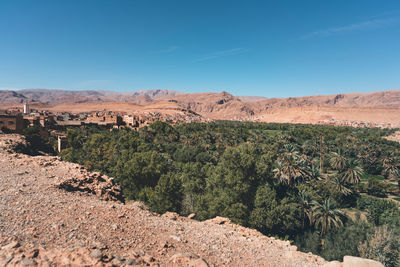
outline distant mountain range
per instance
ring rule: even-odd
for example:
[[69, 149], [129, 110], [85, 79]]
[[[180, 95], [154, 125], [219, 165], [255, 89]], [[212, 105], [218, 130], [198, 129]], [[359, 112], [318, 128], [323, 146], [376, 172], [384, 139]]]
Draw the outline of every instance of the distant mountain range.
[[[0, 91], [0, 103], [7, 104], [18, 104], [28, 101], [32, 103], [41, 103], [50, 106], [56, 106], [62, 104], [97, 103], [112, 102], [116, 104], [121, 102], [135, 104], [154, 109], [161, 106], [165, 108], [164, 102], [169, 102], [168, 107], [177, 109], [181, 108], [193, 111], [205, 117], [213, 119], [226, 119], [253, 120], [258, 118], [262, 118], [269, 114], [280, 112], [284, 110], [304, 108], [329, 107], [334, 108], [338, 111], [351, 108], [364, 109], [368, 108], [381, 109], [400, 109], [400, 90], [395, 90], [381, 91], [369, 93], [351, 93], [331, 95], [320, 95], [299, 97], [279, 98], [272, 98], [249, 96], [234, 96], [226, 92], [216, 93], [185, 93], [169, 90], [162, 90], [158, 89], [130, 92], [116, 92], [96, 90], [75, 91], [69, 90], [35, 89], [24, 89], [26, 90], [8, 91]], [[291, 115], [296, 122], [296, 113]], [[323, 118], [329, 118], [329, 114]]]
[[21, 103], [26, 101], [33, 102], [39, 102], [45, 104], [54, 105], [66, 103], [104, 102], [130, 102], [145, 101], [145, 99], [151, 100], [166, 96], [175, 96], [183, 93], [169, 90], [151, 90], [119, 93], [110, 91], [94, 90], [75, 91], [71, 90], [41, 89], [23, 89], [25, 90], [11, 91], [0, 91], [0, 103]]
[[0, 90], [0, 103], [22, 103], [26, 101], [33, 102], [39, 102], [44, 104], [55, 105], [63, 103], [107, 102], [142, 102], [150, 102], [157, 100], [178, 99], [184, 102], [208, 102], [213, 99], [220, 97], [224, 103], [235, 100], [245, 103], [249, 102], [264, 105], [267, 107], [282, 107], [305, 106], [331, 106], [354, 107], [389, 107], [400, 108], [400, 90], [395, 90], [381, 91], [369, 93], [351, 93], [331, 95], [319, 95], [299, 97], [279, 98], [270, 98], [258, 96], [234, 96], [226, 92], [218, 93], [186, 93], [170, 90], [160, 89], [146, 90], [130, 92], [119, 92], [96, 90], [85, 90], [81, 91], [49, 89], [25, 89], [13, 91]]

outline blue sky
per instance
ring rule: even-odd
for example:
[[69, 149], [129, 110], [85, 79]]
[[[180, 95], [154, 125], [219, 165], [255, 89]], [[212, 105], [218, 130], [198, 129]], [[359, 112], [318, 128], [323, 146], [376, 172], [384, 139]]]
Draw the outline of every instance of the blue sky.
[[133, 91], [159, 88], [190, 92], [219, 92], [224, 90], [236, 95], [258, 95], [270, 97], [281, 97], [348, 92], [365, 92], [400, 88], [400, 1], [338, 0], [325, 1], [321, 0], [244, 1], [228, 0], [69, 0], [0, 0], [0, 89], [50, 88], [80, 90], [95, 89], [118, 91]]

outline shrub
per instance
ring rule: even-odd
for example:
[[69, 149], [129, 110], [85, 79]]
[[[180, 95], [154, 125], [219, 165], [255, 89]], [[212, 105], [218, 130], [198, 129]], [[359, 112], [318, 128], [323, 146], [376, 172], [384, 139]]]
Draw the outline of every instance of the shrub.
[[387, 267], [393, 267], [397, 266], [398, 261], [399, 257], [399, 249], [400, 241], [399, 237], [394, 235], [390, 229], [385, 225], [384, 226], [376, 228], [374, 234], [367, 240], [363, 242], [359, 245], [358, 249], [360, 253], [361, 257], [376, 260], [382, 263]]
[[367, 187], [368, 188], [366, 188], [369, 195], [371, 195], [379, 197], [386, 197], [387, 192], [390, 191], [389, 188], [388, 184], [379, 180], [375, 178], [369, 178], [368, 180]]
[[175, 177], [171, 172], [167, 174], [161, 176], [156, 187], [155, 188], [154, 193], [149, 200], [151, 209], [156, 212], [161, 213], [168, 211], [181, 212], [181, 205], [183, 197], [183, 193], [181, 181]]
[[357, 201], [357, 208], [361, 210], [364, 210], [368, 211], [368, 216], [371, 221], [377, 225], [381, 225], [386, 218], [385, 214], [391, 213], [391, 211], [397, 211], [398, 209], [397, 205], [392, 201], [379, 199], [370, 197], [362, 196]]

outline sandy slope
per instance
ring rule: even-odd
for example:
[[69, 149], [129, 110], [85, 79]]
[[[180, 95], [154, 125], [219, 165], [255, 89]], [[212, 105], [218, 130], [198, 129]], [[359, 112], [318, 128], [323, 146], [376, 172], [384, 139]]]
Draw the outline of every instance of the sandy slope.
[[362, 121], [378, 123], [400, 123], [400, 109], [390, 108], [363, 108], [341, 107], [297, 107], [291, 108], [275, 109], [271, 111], [262, 113], [255, 118], [265, 122], [277, 122], [300, 123], [317, 123], [322, 120], [334, 119], [340, 121]]

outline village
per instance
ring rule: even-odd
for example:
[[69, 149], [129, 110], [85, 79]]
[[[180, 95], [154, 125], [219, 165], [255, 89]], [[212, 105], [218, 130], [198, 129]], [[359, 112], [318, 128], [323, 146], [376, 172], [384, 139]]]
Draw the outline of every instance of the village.
[[[207, 122], [211, 121], [192, 111], [182, 109], [171, 114], [158, 112], [142, 111], [134, 113], [106, 111], [81, 112], [77, 113], [65, 112], [53, 112], [46, 110], [39, 110], [31, 108], [27, 101], [20, 107], [16, 107], [4, 110], [0, 110], [0, 132], [4, 132], [17, 133], [22, 134], [25, 129], [32, 126], [36, 126], [40, 128], [40, 132], [43, 137], [47, 137], [49, 134], [55, 136], [63, 135], [63, 133], [67, 127], [76, 127], [88, 125], [96, 125], [106, 127], [112, 129], [122, 129], [126, 127], [132, 129], [137, 130], [150, 124], [156, 121], [162, 121], [174, 124], [181, 122]], [[317, 124], [324, 125], [352, 127], [385, 128], [400, 128], [400, 123], [381, 122], [381, 123], [361, 121], [338, 120], [332, 118], [318, 121]], [[236, 118], [235, 119], [241, 121], [250, 121], [250, 119]]]
[[64, 134], [67, 127], [77, 127], [95, 125], [118, 130], [126, 128], [137, 130], [150, 124], [156, 121], [161, 121], [173, 124], [181, 122], [195, 122], [208, 121], [198, 114], [185, 110], [171, 114], [156, 112], [138, 112], [134, 114], [128, 114], [125, 112], [102, 111], [86, 112], [81, 112], [76, 114], [68, 112], [53, 112], [46, 110], [39, 110], [31, 108], [27, 101], [20, 107], [4, 110], [0, 110], [0, 133], [14, 133], [23, 134], [25, 129], [35, 126], [39, 129], [40, 135], [44, 138], [54, 135], [58, 140], [58, 150], [60, 151], [66, 146]]
[[331, 118], [332, 119], [318, 121], [318, 124], [325, 125], [338, 126], [362, 128], [364, 127], [371, 128], [398, 128], [400, 127], [400, 123], [380, 122], [380, 123], [364, 121], [358, 121], [342, 120], [338, 120]]

